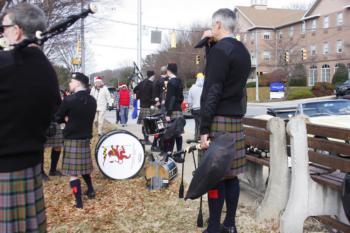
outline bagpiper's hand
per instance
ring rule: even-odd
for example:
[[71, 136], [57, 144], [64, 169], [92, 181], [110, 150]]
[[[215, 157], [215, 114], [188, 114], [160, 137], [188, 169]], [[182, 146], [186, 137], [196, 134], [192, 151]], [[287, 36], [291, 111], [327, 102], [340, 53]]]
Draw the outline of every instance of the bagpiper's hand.
[[203, 32], [202, 39], [208, 37], [208, 38], [212, 38], [213, 36], [212, 30], [207, 30]]
[[64, 117], [66, 124], [69, 120], [68, 116], [67, 115], [65, 118]]
[[165, 118], [167, 122], [170, 122], [171, 120], [172, 119], [168, 116], [165, 117], [167, 118]]
[[209, 142], [208, 138], [209, 140], [209, 135], [207, 134], [203, 135], [201, 135], [201, 141], [200, 145], [201, 149], [207, 149], [209, 146]]

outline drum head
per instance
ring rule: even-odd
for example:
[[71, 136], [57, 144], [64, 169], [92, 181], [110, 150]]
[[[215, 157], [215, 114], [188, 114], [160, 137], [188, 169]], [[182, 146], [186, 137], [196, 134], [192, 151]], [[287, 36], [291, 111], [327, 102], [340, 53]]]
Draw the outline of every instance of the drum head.
[[145, 160], [145, 155], [143, 147], [141, 143], [136, 136], [126, 131], [112, 131], [101, 137], [97, 145], [95, 152], [95, 156], [97, 164], [101, 172], [106, 176], [112, 179], [121, 180], [131, 178], [138, 174], [138, 173], [142, 168], [144, 164]]

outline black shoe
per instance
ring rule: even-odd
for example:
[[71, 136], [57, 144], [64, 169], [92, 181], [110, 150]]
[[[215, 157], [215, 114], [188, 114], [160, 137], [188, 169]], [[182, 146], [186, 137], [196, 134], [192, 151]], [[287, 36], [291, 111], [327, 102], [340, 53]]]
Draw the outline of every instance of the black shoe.
[[87, 199], [94, 199], [96, 195], [94, 191], [88, 192], [87, 190], [84, 194], [89, 198]]
[[42, 172], [42, 178], [43, 182], [45, 182], [50, 180], [48, 176], [45, 172]]
[[151, 149], [152, 152], [160, 152], [160, 148], [152, 146]]
[[236, 227], [235, 226], [229, 227], [224, 226], [226, 225], [221, 224], [220, 227], [220, 232], [223, 233], [237, 233]]
[[63, 174], [59, 171], [55, 170], [57, 171], [49, 171], [49, 176], [63, 176]]

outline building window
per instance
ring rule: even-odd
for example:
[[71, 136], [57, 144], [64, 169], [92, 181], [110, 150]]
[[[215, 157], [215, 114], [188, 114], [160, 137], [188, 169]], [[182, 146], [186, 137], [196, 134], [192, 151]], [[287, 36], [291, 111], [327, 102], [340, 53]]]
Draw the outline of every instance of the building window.
[[343, 51], [343, 41], [342, 40], [338, 40], [336, 46], [336, 52], [338, 53], [342, 53]]
[[325, 55], [329, 53], [329, 46], [328, 42], [325, 42], [323, 46], [323, 54], [325, 54]]
[[268, 51], [264, 51], [263, 54], [263, 58], [265, 61], [269, 61], [271, 58], [271, 53]]
[[322, 67], [321, 72], [321, 81], [324, 82], [330, 82], [330, 66], [328, 64], [324, 64]]
[[312, 20], [311, 31], [314, 32], [315, 32], [317, 27], [317, 23], [316, 19], [314, 19]]
[[264, 32], [263, 36], [265, 40], [269, 40], [270, 38], [270, 32]]
[[311, 45], [310, 48], [310, 52], [311, 56], [315, 56], [316, 54], [316, 45]]
[[317, 67], [316, 65], [312, 65], [311, 67], [310, 65], [309, 76], [309, 86], [314, 86], [317, 81]]
[[283, 31], [281, 29], [279, 32], [279, 39], [282, 39], [283, 37]]
[[343, 13], [341, 12], [339, 13], [337, 13], [336, 19], [336, 23], [338, 27], [339, 26], [343, 25]]
[[324, 29], [325, 29], [329, 27], [329, 16], [325, 16], [324, 18], [323, 25]]
[[290, 38], [293, 37], [294, 33], [294, 26], [291, 26], [289, 29], [289, 36]]
[[334, 68], [334, 73], [336, 73], [340, 65], [340, 63], [337, 63]]
[[255, 39], [255, 32], [251, 32], [250, 37], [251, 42], [253, 42]]
[[304, 20], [301, 25], [301, 33], [304, 34], [305, 34], [306, 30], [306, 24]]

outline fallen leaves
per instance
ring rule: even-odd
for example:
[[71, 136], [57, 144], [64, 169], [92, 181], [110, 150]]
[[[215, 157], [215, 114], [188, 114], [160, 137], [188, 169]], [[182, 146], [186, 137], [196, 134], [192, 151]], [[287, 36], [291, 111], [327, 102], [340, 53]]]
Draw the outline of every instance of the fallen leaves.
[[[149, 191], [146, 187], [146, 182], [143, 176], [141, 175], [133, 179], [122, 181], [117, 181], [106, 178], [100, 172], [94, 160], [94, 166], [95, 170], [92, 174], [92, 179], [96, 194], [96, 198], [91, 200], [84, 197], [84, 210], [79, 210], [74, 207], [74, 198], [69, 187], [69, 177], [52, 177], [49, 182], [44, 183], [45, 198], [47, 210], [48, 227], [48, 231], [54, 233], [97, 233], [102, 232], [115, 233], [154, 233], [152, 232], [163, 233], [171, 232], [180, 233], [199, 233], [205, 230], [196, 228], [196, 222], [199, 205], [199, 201], [185, 201], [178, 198], [179, 178], [167, 189], [156, 191], [155, 190]], [[267, 222], [264, 224], [257, 223], [253, 217], [255, 209], [250, 207], [246, 207], [241, 205], [237, 212], [237, 221], [238, 232], [249, 233], [277, 232], [278, 226], [272, 222]], [[207, 203], [203, 202], [204, 222], [208, 216]], [[45, 160], [45, 166], [47, 171], [50, 162], [49, 153], [46, 151]], [[92, 150], [98, 141], [96, 135], [92, 140]], [[81, 178], [83, 193], [86, 187], [82, 179]], [[110, 130], [113, 126], [109, 125]]]

